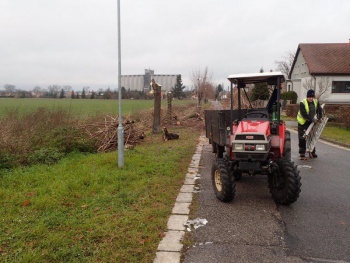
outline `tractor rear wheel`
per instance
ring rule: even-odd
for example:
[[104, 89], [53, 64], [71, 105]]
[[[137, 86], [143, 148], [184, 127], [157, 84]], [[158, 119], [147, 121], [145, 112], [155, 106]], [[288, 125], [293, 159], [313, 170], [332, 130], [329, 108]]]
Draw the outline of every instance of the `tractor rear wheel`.
[[211, 173], [212, 179], [212, 183], [215, 194], [218, 199], [223, 202], [229, 202], [233, 200], [235, 195], [235, 182], [232, 176], [230, 176], [230, 173], [227, 166], [226, 167], [225, 161], [221, 158], [217, 158], [213, 163]]
[[299, 172], [296, 167], [290, 159], [285, 158], [277, 159], [277, 166], [273, 168], [271, 172], [268, 177], [268, 182], [271, 194], [275, 202], [279, 204], [285, 205], [289, 205], [295, 202], [298, 198], [301, 191], [301, 184], [300, 179]]

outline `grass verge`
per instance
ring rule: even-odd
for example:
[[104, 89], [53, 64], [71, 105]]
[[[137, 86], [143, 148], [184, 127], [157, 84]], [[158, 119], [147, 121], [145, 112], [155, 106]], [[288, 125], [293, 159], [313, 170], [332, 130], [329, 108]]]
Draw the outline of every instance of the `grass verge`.
[[340, 127], [330, 126], [332, 125], [328, 123], [326, 127], [324, 129], [322, 133], [321, 138], [347, 147], [350, 147], [350, 130], [346, 128]]
[[115, 152], [104, 154], [91, 154], [87, 155], [74, 153], [53, 166], [39, 165], [28, 168], [18, 169], [0, 174], [0, 262], [152, 262], [159, 242], [166, 228], [166, 224], [191, 158], [198, 142], [199, 130], [171, 128], [180, 134], [180, 140], [163, 142], [160, 135], [149, 135], [146, 142], [132, 150], [125, 152], [125, 165], [123, 169], [117, 169], [117, 156]]
[[[33, 99], [0, 98], [0, 117], [7, 114], [7, 112], [17, 110], [20, 115], [36, 111], [38, 108], [43, 107], [54, 111], [58, 109], [69, 111], [74, 115], [83, 118], [90, 116], [109, 114], [118, 116], [119, 103], [118, 100], [88, 99], [49, 99], [47, 98]], [[124, 116], [127, 115], [132, 114], [141, 110], [152, 109], [154, 105], [154, 100], [122, 100], [122, 112]], [[173, 100], [172, 105], [185, 105], [193, 103], [193, 100]], [[162, 100], [162, 108], [167, 108], [167, 100]]]

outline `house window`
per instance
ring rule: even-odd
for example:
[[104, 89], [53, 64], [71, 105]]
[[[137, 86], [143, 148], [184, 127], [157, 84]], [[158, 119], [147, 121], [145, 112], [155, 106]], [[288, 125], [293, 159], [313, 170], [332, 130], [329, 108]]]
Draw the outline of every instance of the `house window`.
[[332, 93], [350, 93], [350, 81], [333, 81], [332, 84]]

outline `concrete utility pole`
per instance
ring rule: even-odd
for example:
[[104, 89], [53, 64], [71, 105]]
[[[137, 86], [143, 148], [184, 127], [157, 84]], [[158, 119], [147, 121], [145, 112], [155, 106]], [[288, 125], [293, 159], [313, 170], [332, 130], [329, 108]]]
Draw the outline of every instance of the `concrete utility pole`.
[[118, 130], [118, 166], [119, 168], [123, 168], [124, 164], [124, 129], [122, 123], [122, 94], [121, 89], [122, 91], [121, 82], [121, 37], [120, 16], [120, 0], [118, 0], [117, 4], [118, 8], [118, 79], [119, 99], [119, 118], [118, 123], [119, 121]]
[[151, 83], [152, 89], [153, 87], [154, 101], [154, 116], [153, 129], [153, 133], [159, 133], [161, 130], [160, 126], [161, 114], [161, 85], [157, 83], [156, 83], [154, 79], [152, 79]]

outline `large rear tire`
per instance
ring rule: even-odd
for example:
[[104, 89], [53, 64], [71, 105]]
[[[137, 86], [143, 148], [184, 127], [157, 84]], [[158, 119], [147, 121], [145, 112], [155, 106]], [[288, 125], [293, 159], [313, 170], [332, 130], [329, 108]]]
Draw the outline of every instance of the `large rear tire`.
[[301, 191], [301, 184], [300, 179], [299, 172], [293, 162], [290, 159], [282, 158], [277, 161], [277, 165], [269, 175], [268, 178], [268, 182], [271, 194], [275, 202], [282, 205], [289, 205], [295, 202], [298, 198]]
[[223, 202], [229, 202], [233, 200], [235, 195], [235, 183], [234, 179], [230, 174], [224, 160], [221, 158], [217, 158], [213, 163], [211, 173], [212, 179], [212, 183], [215, 194], [218, 199]]

